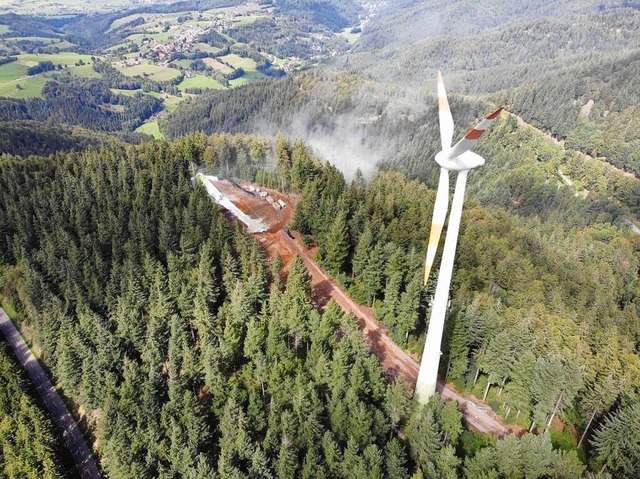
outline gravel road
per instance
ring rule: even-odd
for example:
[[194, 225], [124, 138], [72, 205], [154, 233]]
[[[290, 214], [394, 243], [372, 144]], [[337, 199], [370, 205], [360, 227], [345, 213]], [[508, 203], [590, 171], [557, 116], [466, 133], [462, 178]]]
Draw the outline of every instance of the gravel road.
[[0, 307], [0, 329], [6, 340], [25, 369], [54, 420], [55, 420], [63, 434], [82, 479], [99, 479], [100, 475], [97, 465], [77, 424], [67, 409], [65, 404], [60, 397], [42, 368], [13, 324], [4, 311]]

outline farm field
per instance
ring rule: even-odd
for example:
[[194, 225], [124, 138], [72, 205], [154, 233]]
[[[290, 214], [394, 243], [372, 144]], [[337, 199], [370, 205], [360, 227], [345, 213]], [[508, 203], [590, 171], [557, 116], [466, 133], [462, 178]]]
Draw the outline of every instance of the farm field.
[[71, 50], [77, 47], [77, 45], [68, 41], [64, 40], [63, 40], [56, 43], [52, 43], [48, 48], [56, 48], [59, 50], [63, 49], [67, 50]]
[[235, 68], [241, 68], [247, 71], [255, 71], [257, 66], [256, 62], [250, 58], [245, 58], [233, 53], [221, 57], [219, 58]]
[[214, 79], [203, 75], [197, 75], [186, 79], [177, 86], [184, 93], [186, 89], [191, 88], [225, 89], [224, 86]]
[[183, 68], [187, 68], [188, 69], [193, 61], [193, 60], [186, 59], [182, 59], [180, 60], [176, 60], [170, 63], [174, 64], [172, 65], [177, 65]]
[[127, 67], [121, 67], [117, 68], [125, 75], [130, 77], [137, 76], [143, 76], [148, 75], [152, 80], [159, 81], [168, 81], [178, 77], [180, 73], [178, 70], [155, 64], [143, 63], [143, 64]]
[[15, 61], [0, 66], [0, 84], [15, 80], [21, 77], [26, 76], [28, 67], [16, 61]]
[[134, 14], [119, 18], [113, 21], [109, 27], [106, 33], [109, 33], [118, 28], [139, 18], [144, 18], [146, 22], [154, 15], [148, 14]]
[[195, 44], [197, 48], [197, 49], [203, 52], [207, 53], [216, 54], [222, 51], [220, 48], [214, 47], [206, 43], [197, 43]]
[[155, 120], [150, 122], [145, 123], [139, 127], [134, 131], [145, 134], [152, 135], [156, 139], [164, 139], [164, 135], [160, 132], [158, 122], [159, 121]]
[[236, 87], [240, 86], [254, 82], [268, 79], [269, 77], [258, 71], [245, 71], [244, 75], [238, 78], [229, 81], [229, 83], [232, 87]]
[[86, 55], [70, 52], [60, 52], [62, 53], [40, 54], [27, 54], [17, 55], [21, 62], [32, 62], [33, 64], [48, 61], [50, 61], [57, 65], [61, 64], [62, 65], [73, 66], [81, 60], [85, 63], [92, 63], [91, 55]]
[[253, 24], [257, 20], [261, 18], [263, 18], [263, 16], [254, 15], [251, 15], [247, 16], [243, 16], [233, 20], [238, 25], [249, 25]]
[[45, 84], [49, 80], [42, 76], [32, 76], [34, 77], [29, 77], [22, 80], [4, 83], [0, 84], [0, 96], [15, 98], [30, 98], [39, 97]]
[[224, 74], [229, 74], [233, 72], [232, 68], [224, 64], [213, 58], [204, 58], [203, 61], [205, 64], [213, 69], [217, 70]]
[[81, 66], [76, 66], [70, 67], [66, 70], [75, 76], [79, 77], [88, 78], [102, 78], [102, 74], [93, 70], [93, 65], [83, 65]]
[[184, 99], [184, 97], [179, 97], [170, 95], [164, 98], [164, 111], [169, 112], [170, 112], [174, 111], [177, 107]]
[[178, 104], [184, 100], [184, 97], [180, 97], [172, 95], [155, 92], [145, 92], [141, 89], [132, 90], [116, 89], [111, 88], [111, 92], [115, 94], [119, 94], [127, 96], [132, 97], [139, 93], [155, 97], [163, 101], [164, 106], [164, 110], [168, 112], [172, 111], [176, 108]]
[[128, 36], [126, 40], [136, 41], [145, 38], [149, 38], [161, 43], [165, 43], [169, 41], [169, 40], [179, 32], [170, 30], [166, 32], [161, 31], [153, 33], [138, 33]]

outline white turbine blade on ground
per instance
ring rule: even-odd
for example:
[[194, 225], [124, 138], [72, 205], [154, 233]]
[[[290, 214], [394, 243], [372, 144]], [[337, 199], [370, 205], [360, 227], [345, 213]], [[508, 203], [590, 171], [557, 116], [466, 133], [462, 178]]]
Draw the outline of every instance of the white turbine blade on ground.
[[424, 285], [426, 285], [435, 259], [436, 253], [446, 217], [448, 208], [449, 196], [449, 171], [441, 167], [437, 192], [435, 201], [429, 239], [425, 263], [424, 281]]
[[500, 108], [489, 115], [484, 119], [475, 127], [468, 132], [463, 139], [460, 140], [447, 154], [448, 157], [452, 159], [473, 148], [477, 143], [479, 139], [484, 133], [485, 131], [498, 116], [503, 108]]
[[442, 150], [450, 149], [454, 130], [454, 124], [447, 96], [441, 72], [438, 70], [437, 77], [437, 93], [438, 101], [439, 121], [441, 141]]
[[463, 205], [467, 178], [468, 170], [463, 170], [458, 173], [445, 242], [437, 283], [436, 290], [432, 306], [427, 335], [414, 395], [419, 404], [426, 404], [431, 396], [435, 393], [441, 352], [441, 345], [450, 287]]

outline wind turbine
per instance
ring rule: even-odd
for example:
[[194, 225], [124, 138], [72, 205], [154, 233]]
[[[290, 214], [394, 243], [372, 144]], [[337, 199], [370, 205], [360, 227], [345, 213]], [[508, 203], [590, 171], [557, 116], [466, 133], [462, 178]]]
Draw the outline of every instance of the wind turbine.
[[447, 214], [449, 198], [449, 171], [458, 171], [451, 209], [434, 299], [432, 305], [430, 320], [414, 396], [419, 403], [425, 404], [436, 391], [437, 375], [441, 353], [440, 351], [457, 242], [468, 172], [472, 169], [482, 166], [485, 162], [484, 158], [471, 151], [485, 131], [503, 109], [501, 108], [492, 113], [466, 134], [464, 138], [451, 147], [454, 125], [441, 73], [439, 70], [437, 77], [437, 88], [440, 132], [442, 151], [436, 155], [435, 160], [441, 167], [425, 263], [424, 285], [426, 285], [432, 267]]

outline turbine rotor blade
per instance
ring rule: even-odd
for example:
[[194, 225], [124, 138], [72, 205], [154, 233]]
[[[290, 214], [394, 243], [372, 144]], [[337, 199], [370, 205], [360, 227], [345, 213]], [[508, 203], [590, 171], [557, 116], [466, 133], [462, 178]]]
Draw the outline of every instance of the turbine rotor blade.
[[447, 213], [449, 200], [449, 171], [441, 167], [437, 192], [434, 207], [431, 227], [425, 262], [424, 285], [428, 282], [429, 275], [433, 265]]
[[489, 115], [484, 119], [475, 127], [468, 132], [446, 155], [450, 158], [454, 158], [461, 155], [463, 153], [472, 149], [477, 143], [480, 138], [495, 119], [501, 112], [503, 109], [502, 107]]
[[450, 149], [454, 130], [454, 124], [447, 96], [441, 72], [438, 70], [437, 77], [437, 93], [438, 101], [439, 121], [441, 141], [442, 150]]

